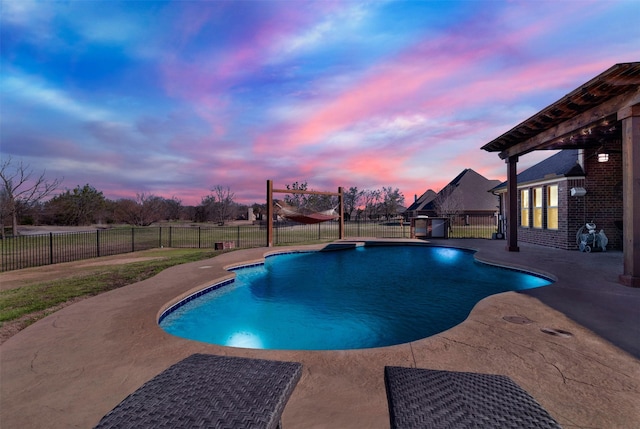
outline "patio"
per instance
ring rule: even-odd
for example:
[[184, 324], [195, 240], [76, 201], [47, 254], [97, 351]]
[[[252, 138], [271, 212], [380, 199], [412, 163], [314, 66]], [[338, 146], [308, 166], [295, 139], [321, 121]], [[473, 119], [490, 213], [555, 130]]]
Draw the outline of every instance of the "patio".
[[211, 284], [214, 280], [233, 276], [223, 268], [261, 259], [267, 253], [299, 248], [320, 249], [324, 245], [250, 249], [227, 253], [212, 259], [173, 267], [148, 280], [87, 299], [63, 309], [25, 329], [0, 346], [0, 391], [1, 427], [6, 428], [52, 428], [91, 427], [125, 397], [160, 372], [193, 353], [202, 353], [301, 362], [303, 375], [285, 409], [282, 420], [284, 428], [389, 428], [389, 420], [384, 381], [384, 365], [508, 375], [530, 394], [565, 428], [629, 428], [640, 423], [640, 340], [640, 289], [628, 288], [617, 283], [623, 260], [622, 252], [583, 253], [522, 244], [518, 253], [504, 251], [504, 240], [444, 240], [435, 244], [477, 249], [477, 260], [530, 270], [558, 279], [552, 286], [520, 293], [508, 292], [480, 300], [465, 322], [440, 334], [411, 343], [384, 348], [343, 351], [285, 351], [238, 349], [194, 342], [174, 337], [161, 330], [156, 322], [161, 311], [178, 296]]

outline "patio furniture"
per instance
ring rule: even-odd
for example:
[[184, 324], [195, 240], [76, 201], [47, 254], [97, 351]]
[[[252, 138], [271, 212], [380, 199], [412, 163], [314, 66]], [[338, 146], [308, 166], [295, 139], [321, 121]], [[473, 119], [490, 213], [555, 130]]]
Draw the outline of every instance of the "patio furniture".
[[534, 399], [507, 376], [387, 366], [385, 370], [385, 381], [391, 424], [391, 428], [453, 428], [457, 429], [464, 428], [561, 428], [558, 424]]
[[201, 354], [194, 354], [167, 369], [140, 387], [101, 419], [96, 428], [202, 428], [280, 428], [280, 418], [286, 404], [301, 376], [303, 366], [299, 363]]

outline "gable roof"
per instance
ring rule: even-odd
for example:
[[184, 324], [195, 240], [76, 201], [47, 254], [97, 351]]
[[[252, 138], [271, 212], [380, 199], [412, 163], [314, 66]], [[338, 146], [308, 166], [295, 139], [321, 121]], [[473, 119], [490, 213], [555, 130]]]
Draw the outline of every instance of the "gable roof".
[[409, 211], [423, 210], [425, 206], [438, 196], [431, 188], [424, 193], [409, 206], [406, 210]]
[[[517, 183], [520, 184], [535, 182], [545, 179], [550, 179], [562, 177], [577, 177], [585, 175], [584, 171], [578, 162], [579, 149], [563, 150], [554, 155], [523, 171], [517, 175]], [[507, 182], [505, 181], [491, 190], [494, 191], [506, 189]]]
[[436, 198], [440, 197], [445, 199], [452, 198], [456, 199], [463, 211], [483, 211], [490, 210], [495, 211], [497, 206], [496, 196], [488, 192], [501, 182], [498, 180], [490, 180], [471, 169], [465, 169], [439, 192], [435, 197], [422, 207], [422, 210], [428, 210], [437, 211], [436, 202]]

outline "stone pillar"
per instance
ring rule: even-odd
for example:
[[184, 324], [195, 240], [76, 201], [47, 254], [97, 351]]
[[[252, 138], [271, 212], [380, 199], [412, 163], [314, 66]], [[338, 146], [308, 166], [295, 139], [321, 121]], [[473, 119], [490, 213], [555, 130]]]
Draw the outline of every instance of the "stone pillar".
[[507, 243], [506, 250], [515, 252], [519, 251], [517, 235], [518, 221], [518, 213], [519, 209], [517, 195], [518, 197], [517, 182], [517, 167], [518, 156], [512, 156], [506, 159], [506, 162], [508, 166], [507, 179], [506, 214], [507, 228], [506, 233]]
[[623, 109], [618, 112], [618, 119], [622, 121], [623, 204], [623, 272], [619, 277], [620, 282], [625, 285], [635, 287], [640, 287], [640, 103]]

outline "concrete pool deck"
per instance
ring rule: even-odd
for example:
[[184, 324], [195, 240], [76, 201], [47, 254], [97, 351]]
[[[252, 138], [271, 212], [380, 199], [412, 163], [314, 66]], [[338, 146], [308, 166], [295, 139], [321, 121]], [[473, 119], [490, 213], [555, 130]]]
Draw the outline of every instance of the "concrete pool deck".
[[[125, 397], [161, 371], [193, 353], [205, 353], [302, 362], [304, 373], [285, 409], [282, 420], [284, 428], [389, 428], [389, 421], [383, 374], [384, 365], [389, 365], [508, 375], [526, 390], [565, 428], [631, 428], [640, 426], [640, 289], [627, 288], [616, 283], [622, 268], [622, 252], [582, 253], [522, 244], [518, 253], [504, 251], [505, 241], [476, 240], [445, 240], [433, 243], [475, 249], [478, 260], [526, 269], [558, 279], [552, 286], [522, 293], [508, 292], [483, 299], [475, 307], [465, 322], [440, 334], [403, 345], [373, 349], [342, 351], [286, 351], [241, 349], [205, 344], [173, 337], [157, 326], [159, 312], [178, 297], [210, 284], [217, 279], [233, 277], [223, 268], [263, 259], [263, 254], [298, 249], [322, 249], [324, 245], [250, 249], [226, 253], [211, 259], [173, 267], [152, 278], [70, 305], [21, 331], [0, 346], [0, 428], [90, 428]], [[531, 323], [521, 324], [505, 321], [506, 315], [529, 319]]]

